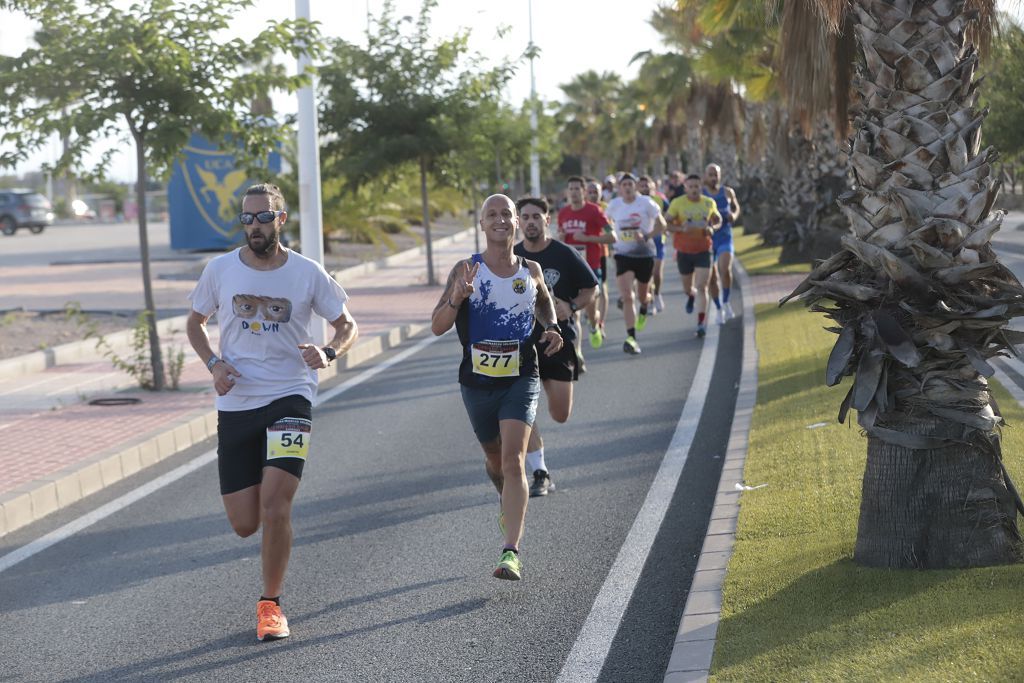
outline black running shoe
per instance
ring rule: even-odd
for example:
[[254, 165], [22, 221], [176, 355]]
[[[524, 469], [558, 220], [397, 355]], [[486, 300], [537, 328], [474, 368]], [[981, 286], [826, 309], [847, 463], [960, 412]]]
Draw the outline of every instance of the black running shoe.
[[533, 472], [534, 480], [529, 492], [530, 497], [535, 497], [546, 496], [551, 491], [555, 491], [555, 486], [550, 477], [548, 472], [538, 469]]

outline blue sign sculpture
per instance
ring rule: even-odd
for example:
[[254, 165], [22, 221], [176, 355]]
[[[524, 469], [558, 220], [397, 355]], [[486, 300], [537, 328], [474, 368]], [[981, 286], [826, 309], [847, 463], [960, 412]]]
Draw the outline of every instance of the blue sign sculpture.
[[[168, 191], [171, 239], [171, 248], [197, 250], [226, 249], [237, 245], [243, 241], [242, 228], [236, 217], [240, 209], [240, 196], [249, 185], [259, 181], [250, 179], [244, 170], [238, 170], [234, 155], [219, 149], [202, 136], [193, 134], [184, 150], [183, 157], [175, 163]], [[269, 155], [268, 168], [269, 173], [279, 173], [281, 165], [280, 155], [276, 152]]]

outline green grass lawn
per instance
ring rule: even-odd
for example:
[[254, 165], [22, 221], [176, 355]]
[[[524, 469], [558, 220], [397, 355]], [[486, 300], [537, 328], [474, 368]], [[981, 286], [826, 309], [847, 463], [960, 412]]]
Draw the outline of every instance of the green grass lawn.
[[746, 234], [742, 227], [737, 226], [734, 230], [733, 235], [734, 245], [737, 259], [741, 261], [750, 275], [759, 275], [801, 273], [808, 273], [811, 265], [805, 263], [785, 264], [779, 264], [779, 257], [782, 247], [767, 247], [761, 245], [761, 238], [759, 234]]
[[[760, 354], [759, 385], [744, 476], [748, 485], [767, 483], [767, 487], [743, 494], [736, 546], [725, 581], [722, 616], [712, 670], [713, 681], [1024, 681], [1024, 565], [959, 571], [895, 571], [859, 568], [852, 563], [866, 445], [858, 427], [834, 422], [851, 378], [834, 388], [824, 386], [824, 366], [836, 336], [821, 329], [824, 319], [800, 306], [757, 306], [757, 343]], [[1008, 468], [1018, 484], [1024, 484], [1024, 411], [1000, 385], [994, 393], [1007, 421], [1003, 445]], [[825, 421], [826, 427], [807, 428]]]

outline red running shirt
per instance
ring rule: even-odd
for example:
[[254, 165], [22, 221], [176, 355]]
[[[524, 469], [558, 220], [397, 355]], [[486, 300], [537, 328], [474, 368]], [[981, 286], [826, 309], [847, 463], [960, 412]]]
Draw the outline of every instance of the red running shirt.
[[580, 243], [575, 238], [575, 234], [602, 235], [604, 227], [610, 223], [602, 208], [593, 202], [585, 202], [583, 207], [578, 210], [574, 210], [571, 205], [567, 205], [560, 210], [557, 217], [558, 229], [565, 232], [565, 243], [578, 249], [585, 248], [585, 260], [592, 269], [597, 269], [601, 267], [601, 257], [604, 251], [604, 245], [597, 243]]

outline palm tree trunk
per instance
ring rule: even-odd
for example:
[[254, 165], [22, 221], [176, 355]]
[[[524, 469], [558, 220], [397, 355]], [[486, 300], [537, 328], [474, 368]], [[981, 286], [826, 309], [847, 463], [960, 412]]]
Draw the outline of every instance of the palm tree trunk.
[[844, 374], [856, 376], [839, 418], [852, 406], [868, 436], [868, 452], [854, 560], [866, 566], [927, 568], [966, 567], [1016, 562], [1022, 557], [1016, 515], [1001, 465], [1000, 418], [993, 410], [986, 380], [994, 371], [987, 361], [1021, 339], [1005, 329], [1010, 318], [1024, 314], [1024, 288], [998, 260], [989, 241], [1004, 217], [1000, 211], [987, 218], [999, 187], [992, 175], [993, 149], [980, 151], [980, 126], [985, 114], [976, 110], [977, 85], [973, 80], [978, 52], [965, 45], [964, 1], [931, 2], [855, 0], [856, 29], [864, 64], [856, 84], [860, 97], [850, 160], [859, 186], [839, 198], [854, 233], [843, 238], [844, 250], [820, 265], [795, 291], [809, 304], [830, 300], [822, 309], [842, 330], [829, 362], [828, 382], [836, 385]]
[[[858, 532], [854, 555], [857, 562], [865, 566], [931, 568], [951, 568], [985, 566], [1005, 563], [1015, 557], [1017, 546], [1014, 523], [1015, 503], [1004, 483], [998, 468], [992, 468], [993, 454], [988, 449], [965, 447], [960, 444], [930, 449], [911, 449], [892, 444], [875, 437], [869, 437]], [[941, 430], [937, 420], [919, 419], [896, 425], [905, 433], [933, 435]]]
[[133, 132], [136, 146], [138, 223], [145, 307], [146, 307], [152, 374], [153, 389], [157, 391], [163, 390], [165, 384], [161, 350], [157, 327], [156, 311], [152, 289], [148, 237], [146, 194], [147, 174], [145, 162], [144, 138], [141, 132]]

